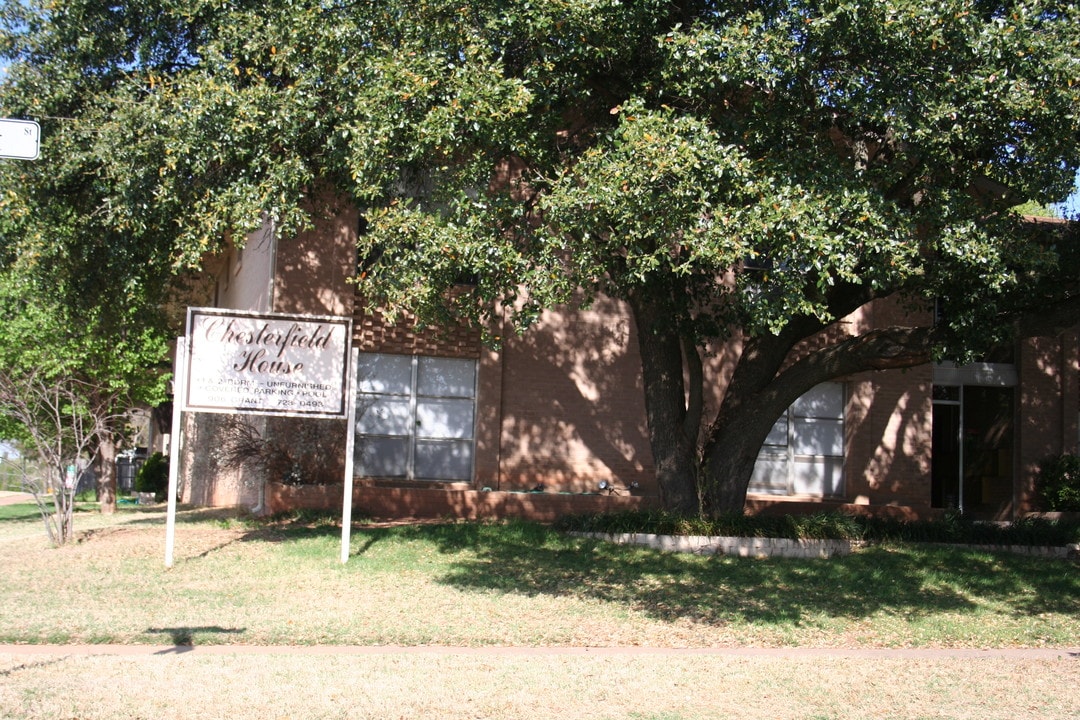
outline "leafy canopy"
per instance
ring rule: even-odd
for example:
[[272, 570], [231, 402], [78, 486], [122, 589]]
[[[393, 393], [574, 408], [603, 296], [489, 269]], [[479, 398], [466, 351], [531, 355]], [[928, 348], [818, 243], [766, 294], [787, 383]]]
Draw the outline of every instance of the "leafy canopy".
[[364, 287], [370, 299], [438, 314], [446, 311], [445, 291], [467, 275], [478, 279], [472, 293], [456, 294], [456, 311], [480, 316], [504, 299], [527, 324], [540, 307], [571, 298], [577, 288], [624, 297], [640, 286], [671, 288], [673, 317], [695, 338], [739, 327], [749, 334], [777, 334], [796, 317], [826, 323], [870, 297], [901, 291], [918, 298], [945, 298], [960, 336], [981, 336], [1046, 274], [1065, 272], [1056, 248], [1029, 242], [1005, 208], [1026, 199], [1047, 204], [1067, 195], [1080, 159], [1080, 9], [1061, 0], [706, 2], [646, 0], [335, 2], [328, 0], [73, 0], [6, 3], [0, 52], [11, 64], [0, 94], [2, 113], [43, 123], [43, 160], [2, 169], [7, 256], [104, 270], [93, 281], [145, 304], [171, 271], [197, 266], [206, 253], [272, 217], [284, 236], [310, 221], [303, 199], [324, 186], [361, 205], [366, 217]]

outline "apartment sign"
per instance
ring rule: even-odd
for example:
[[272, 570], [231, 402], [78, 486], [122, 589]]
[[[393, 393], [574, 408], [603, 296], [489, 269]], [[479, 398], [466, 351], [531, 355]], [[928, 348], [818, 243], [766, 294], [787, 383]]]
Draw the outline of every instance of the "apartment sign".
[[200, 412], [241, 413], [317, 417], [346, 418], [348, 413], [347, 385], [352, 321], [347, 318], [297, 315], [244, 313], [217, 309], [190, 308], [188, 312], [187, 339], [188, 356], [184, 410]]

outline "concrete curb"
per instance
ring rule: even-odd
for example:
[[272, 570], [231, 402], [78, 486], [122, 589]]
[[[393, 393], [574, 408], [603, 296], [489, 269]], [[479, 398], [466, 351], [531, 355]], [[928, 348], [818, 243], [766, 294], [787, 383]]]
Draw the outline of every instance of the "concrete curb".
[[619, 544], [639, 545], [667, 552], [727, 555], [742, 557], [756, 557], [825, 558], [848, 555], [862, 543], [841, 540], [796, 540], [785, 538], [736, 537], [720, 536], [679, 536], [638, 533], [605, 534], [601, 533], [575, 533], [574, 536], [603, 540]]

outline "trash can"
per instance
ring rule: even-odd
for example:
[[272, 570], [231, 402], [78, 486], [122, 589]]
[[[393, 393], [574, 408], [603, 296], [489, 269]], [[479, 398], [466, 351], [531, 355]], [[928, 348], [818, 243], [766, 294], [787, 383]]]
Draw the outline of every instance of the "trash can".
[[117, 478], [117, 489], [118, 493], [131, 494], [134, 490], [134, 483], [137, 472], [145, 460], [145, 453], [140, 453], [136, 451], [121, 453], [117, 458], [116, 462]]

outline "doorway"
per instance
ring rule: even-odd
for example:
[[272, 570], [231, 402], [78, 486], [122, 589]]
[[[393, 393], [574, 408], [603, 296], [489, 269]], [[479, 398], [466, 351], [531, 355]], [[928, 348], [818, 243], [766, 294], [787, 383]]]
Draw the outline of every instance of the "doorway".
[[931, 503], [933, 507], [958, 510], [980, 518], [993, 519], [1008, 518], [1012, 508], [1014, 471], [1013, 467], [1015, 391], [1013, 387], [966, 385], [935, 385], [933, 403]]

